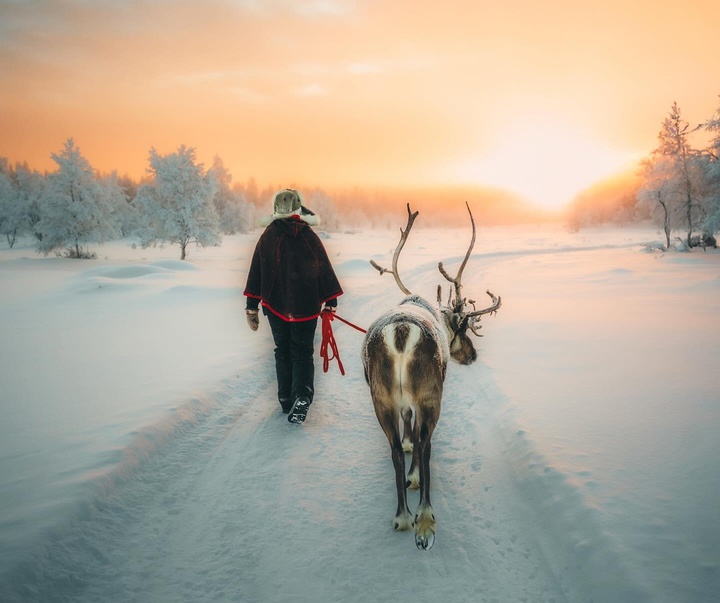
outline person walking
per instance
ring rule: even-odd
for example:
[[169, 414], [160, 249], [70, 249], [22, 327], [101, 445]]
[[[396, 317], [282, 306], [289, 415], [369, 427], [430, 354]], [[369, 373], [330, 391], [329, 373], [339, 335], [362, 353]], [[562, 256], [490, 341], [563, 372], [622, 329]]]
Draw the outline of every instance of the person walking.
[[253, 331], [259, 330], [259, 305], [269, 322], [275, 346], [274, 354], [278, 388], [278, 400], [290, 423], [300, 424], [304, 421], [314, 396], [314, 338], [318, 318], [322, 311], [336, 311], [337, 299], [343, 292], [321, 240], [311, 227], [319, 224], [319, 218], [303, 205], [301, 196], [295, 189], [284, 189], [275, 194], [272, 215], [254, 250], [245, 289], [247, 322]]

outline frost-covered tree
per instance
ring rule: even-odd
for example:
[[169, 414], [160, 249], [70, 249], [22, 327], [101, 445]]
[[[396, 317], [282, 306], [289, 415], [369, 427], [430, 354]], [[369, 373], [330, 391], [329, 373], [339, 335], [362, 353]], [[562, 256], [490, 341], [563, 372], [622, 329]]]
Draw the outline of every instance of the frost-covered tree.
[[706, 201], [707, 205], [707, 214], [703, 225], [703, 229], [706, 233], [713, 234], [720, 232], [720, 106], [714, 114], [703, 126], [712, 136], [709, 146], [704, 155], [704, 168], [708, 189], [708, 193]]
[[259, 194], [257, 185], [256, 181], [254, 177], [250, 177], [247, 183], [246, 192], [246, 197], [248, 202], [256, 206], [259, 202]]
[[138, 227], [138, 210], [129, 201], [125, 188], [121, 183], [116, 172], [110, 174], [99, 178], [99, 185], [107, 206], [110, 212], [110, 217], [117, 232], [120, 236], [127, 236]]
[[658, 136], [659, 143], [655, 153], [668, 160], [661, 163], [667, 170], [666, 175], [676, 193], [667, 200], [671, 203], [671, 211], [677, 212], [683, 224], [687, 229], [687, 246], [691, 246], [692, 233], [704, 216], [704, 208], [698, 193], [704, 176], [702, 169], [702, 162], [700, 153], [691, 146], [689, 138], [691, 133], [688, 122], [683, 119], [677, 103], [673, 103], [670, 113], [663, 122], [662, 128]]
[[215, 189], [213, 180], [205, 177], [202, 164], [196, 162], [195, 149], [181, 145], [176, 152], [164, 156], [159, 154], [153, 147], [150, 151], [148, 171], [152, 177], [152, 182], [141, 186], [136, 197], [136, 203], [146, 224], [138, 233], [143, 247], [153, 246], [166, 243], [176, 243], [180, 245], [182, 260], [187, 258], [187, 246], [191, 243], [201, 246], [216, 246], [221, 244], [221, 235], [217, 217], [212, 201]]
[[14, 181], [16, 188], [20, 205], [25, 208], [27, 215], [27, 225], [30, 232], [37, 241], [41, 241], [43, 236], [41, 231], [38, 228], [42, 218], [44, 210], [44, 204], [43, 200], [47, 186], [47, 180], [39, 172], [30, 169], [27, 163], [16, 165], [14, 173]]
[[254, 211], [249, 207], [240, 191], [231, 189], [232, 176], [223, 163], [220, 157], [216, 156], [212, 166], [208, 171], [206, 177], [212, 180], [215, 188], [215, 193], [213, 197], [213, 203], [223, 233], [230, 235], [239, 232], [248, 232], [251, 226], [254, 215]]
[[44, 203], [43, 214], [37, 226], [43, 238], [37, 242], [37, 250], [46, 255], [55, 250], [64, 248], [66, 257], [83, 258], [95, 257], [83, 245], [93, 242], [101, 243], [115, 235], [110, 212], [106, 199], [89, 162], [84, 158], [72, 139], [68, 139], [60, 152], [52, 155], [53, 160], [58, 164], [58, 170], [48, 176], [47, 188], [43, 199]]
[[128, 201], [132, 203], [136, 196], [140, 185], [132, 179], [129, 175], [125, 174], [125, 175], [117, 177], [117, 181], [123, 190]]
[[321, 221], [321, 225], [326, 231], [336, 232], [341, 230], [341, 221], [337, 209], [333, 200], [326, 192], [319, 188], [315, 188], [304, 196], [304, 204], [311, 210], [319, 215]]
[[27, 212], [21, 207], [19, 196], [7, 171], [0, 170], [0, 233], [5, 235], [9, 246], [12, 248], [19, 233], [27, 223]]
[[671, 170], [668, 165], [668, 159], [656, 153], [650, 158], [644, 161], [642, 165], [643, 173], [643, 183], [637, 193], [638, 207], [642, 209], [646, 207], [650, 210], [653, 220], [663, 226], [666, 241], [665, 246], [666, 250], [670, 248], [670, 235], [673, 228], [673, 214], [670, 207], [671, 201], [677, 197], [676, 182], [670, 178]]

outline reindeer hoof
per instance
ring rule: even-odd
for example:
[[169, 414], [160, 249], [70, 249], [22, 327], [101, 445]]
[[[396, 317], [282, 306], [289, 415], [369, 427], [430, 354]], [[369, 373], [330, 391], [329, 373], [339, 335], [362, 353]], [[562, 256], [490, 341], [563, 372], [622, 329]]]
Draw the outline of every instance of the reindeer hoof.
[[417, 548], [421, 550], [429, 550], [434, 545], [435, 539], [435, 519], [431, 508], [428, 508], [418, 513], [415, 518], [415, 540]]
[[413, 516], [409, 513], [404, 513], [396, 516], [393, 520], [393, 529], [396, 531], [404, 531], [414, 528]]
[[416, 545], [419, 550], [428, 550], [432, 548], [435, 542], [435, 536], [434, 532], [430, 532], [423, 535], [416, 533], [415, 538]]

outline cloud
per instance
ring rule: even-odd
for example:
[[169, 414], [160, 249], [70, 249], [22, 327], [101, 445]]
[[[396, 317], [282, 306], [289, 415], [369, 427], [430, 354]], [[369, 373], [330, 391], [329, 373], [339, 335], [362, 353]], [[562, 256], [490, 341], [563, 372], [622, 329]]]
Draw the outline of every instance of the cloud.
[[237, 101], [249, 104], [261, 104], [267, 102], [267, 96], [245, 85], [237, 85], [237, 81], [257, 80], [256, 74], [245, 71], [208, 71], [204, 72], [186, 73], [173, 75], [157, 83], [160, 87], [184, 86], [192, 88], [198, 87], [209, 94], [211, 89], [221, 90], [223, 94], [229, 94]]
[[251, 89], [239, 87], [233, 87], [231, 91], [235, 99], [241, 102], [249, 104], [262, 104], [267, 101], [267, 97]]
[[192, 86], [197, 84], [201, 84], [211, 82], [221, 81], [225, 80], [229, 77], [229, 73], [218, 71], [212, 71], [208, 72], [191, 73], [176, 75], [172, 77], [172, 81], [180, 84]]
[[313, 63], [305, 62], [307, 63], [296, 64], [290, 68], [293, 73], [302, 77], [310, 78], [327, 76], [333, 74], [334, 68], [332, 65], [317, 62]]
[[377, 63], [365, 62], [356, 62], [348, 65], [348, 71], [354, 75], [375, 74], [383, 72], [385, 69]]
[[279, 13], [292, 13], [304, 17], [341, 17], [349, 15], [355, 12], [356, 0], [231, 0], [231, 4], [241, 9], [264, 15], [271, 15]]
[[314, 96], [322, 96], [327, 94], [327, 89], [321, 85], [315, 84], [312, 84], [299, 88], [294, 91], [297, 96], [309, 97]]
[[44, 10], [33, 2], [4, 1], [0, 2], [0, 46], [18, 49], [32, 49], [36, 39], [68, 32], [69, 28], [67, 20], [50, 6], [48, 10]]
[[353, 13], [355, 8], [355, 4], [354, 0], [311, 0], [302, 2], [289, 2], [288, 4], [292, 5], [296, 13], [305, 16], [344, 16]]

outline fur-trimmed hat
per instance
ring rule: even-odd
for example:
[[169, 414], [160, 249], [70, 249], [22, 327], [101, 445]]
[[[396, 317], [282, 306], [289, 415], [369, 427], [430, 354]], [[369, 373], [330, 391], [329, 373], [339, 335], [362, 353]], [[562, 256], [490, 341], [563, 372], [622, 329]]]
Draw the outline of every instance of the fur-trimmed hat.
[[311, 226], [317, 226], [321, 223], [319, 217], [312, 211], [303, 205], [303, 200], [299, 192], [293, 189], [283, 189], [275, 194], [273, 202], [273, 215], [260, 219], [260, 225], [266, 226], [274, 220], [293, 216], [297, 216]]
[[295, 189], [283, 189], [276, 194], [274, 200], [273, 213], [273, 217], [277, 218], [284, 217], [288, 217], [292, 215], [299, 215], [302, 207], [302, 200], [300, 194]]

